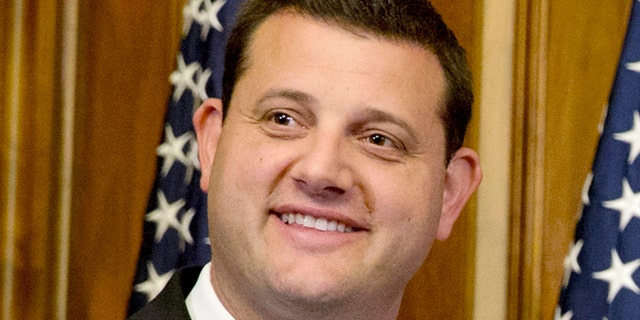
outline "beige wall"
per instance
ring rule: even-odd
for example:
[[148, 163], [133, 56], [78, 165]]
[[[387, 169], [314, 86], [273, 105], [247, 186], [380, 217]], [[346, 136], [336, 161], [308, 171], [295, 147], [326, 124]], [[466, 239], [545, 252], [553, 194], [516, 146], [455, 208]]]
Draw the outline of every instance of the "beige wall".
[[510, 188], [512, 123], [514, 30], [515, 26], [515, 0], [484, 0], [482, 11], [482, 47], [480, 77], [476, 77], [476, 82], [480, 89], [479, 101], [480, 129], [479, 153], [484, 172], [484, 179], [478, 191], [476, 248], [475, 299], [474, 320], [506, 319], [509, 233]]

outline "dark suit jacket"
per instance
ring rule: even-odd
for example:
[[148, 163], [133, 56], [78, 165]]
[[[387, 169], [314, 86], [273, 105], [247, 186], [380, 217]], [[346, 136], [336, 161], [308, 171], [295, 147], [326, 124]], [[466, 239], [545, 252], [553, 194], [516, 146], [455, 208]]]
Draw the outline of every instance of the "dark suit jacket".
[[193, 267], [185, 268], [175, 273], [165, 287], [157, 297], [140, 310], [131, 316], [128, 320], [175, 319], [190, 319], [185, 302], [186, 298], [196, 283], [203, 266], [198, 267]]

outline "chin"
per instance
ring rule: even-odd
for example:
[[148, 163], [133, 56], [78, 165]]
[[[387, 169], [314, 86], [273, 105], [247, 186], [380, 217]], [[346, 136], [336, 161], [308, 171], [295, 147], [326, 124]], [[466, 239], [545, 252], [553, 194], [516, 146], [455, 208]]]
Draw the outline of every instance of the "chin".
[[284, 278], [277, 280], [272, 287], [275, 292], [284, 299], [301, 304], [333, 304], [337, 302], [343, 301], [350, 296], [350, 293], [357, 292], [357, 289], [350, 287], [343, 277], [337, 277], [334, 275], [330, 277], [320, 277], [316, 274], [310, 273], [305, 276], [298, 277], [294, 277], [290, 275], [285, 275]]

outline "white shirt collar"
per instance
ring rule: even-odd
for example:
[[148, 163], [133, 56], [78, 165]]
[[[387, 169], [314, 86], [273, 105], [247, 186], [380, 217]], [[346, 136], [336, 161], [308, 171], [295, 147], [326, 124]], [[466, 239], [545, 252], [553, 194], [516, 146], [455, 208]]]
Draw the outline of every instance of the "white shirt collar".
[[211, 284], [210, 277], [210, 273], [211, 263], [207, 263], [202, 269], [195, 285], [187, 297], [185, 302], [191, 319], [196, 320], [235, 320], [233, 317], [223, 305], [216, 294]]

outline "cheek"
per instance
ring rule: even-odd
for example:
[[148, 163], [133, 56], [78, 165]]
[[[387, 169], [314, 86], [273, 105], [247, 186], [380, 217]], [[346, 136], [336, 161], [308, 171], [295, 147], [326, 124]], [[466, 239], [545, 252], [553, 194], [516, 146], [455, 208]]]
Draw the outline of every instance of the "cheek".
[[274, 155], [267, 152], [269, 148], [264, 146], [257, 148], [250, 135], [228, 135], [221, 140], [211, 173], [211, 184], [209, 190], [209, 216], [211, 220], [209, 224], [211, 233], [214, 239], [218, 239], [218, 243], [225, 244], [220, 250], [231, 250], [231, 247], [243, 247], [248, 250], [250, 242], [255, 242], [264, 222], [268, 218], [266, 202], [277, 173], [274, 162]]
[[381, 224], [385, 225], [388, 232], [397, 238], [394, 240], [410, 247], [429, 247], [436, 233], [441, 212], [443, 190], [440, 175], [436, 175], [424, 173], [418, 173], [414, 171], [410, 174], [405, 175], [397, 174], [394, 178], [386, 179], [387, 183], [379, 184], [382, 188], [376, 193], [380, 195], [376, 201], [381, 213], [379, 217]]
[[380, 196], [376, 199], [376, 226], [379, 228], [375, 238], [379, 261], [386, 261], [382, 266], [378, 266], [382, 273], [398, 274], [402, 281], [408, 281], [417, 271], [424, 262], [436, 237], [441, 208], [441, 190], [432, 186], [407, 184], [413, 179], [405, 176], [403, 179], [392, 180], [392, 183], [382, 184], [386, 187], [377, 190]]
[[250, 204], [256, 205], [263, 202], [279, 179], [286, 165], [286, 155], [269, 143], [259, 139], [260, 135], [255, 133], [251, 134], [249, 130], [234, 130], [240, 134], [225, 137], [221, 142], [212, 173], [211, 179], [220, 181], [219, 185], [215, 186], [213, 192], [223, 192], [240, 205], [246, 206]]

